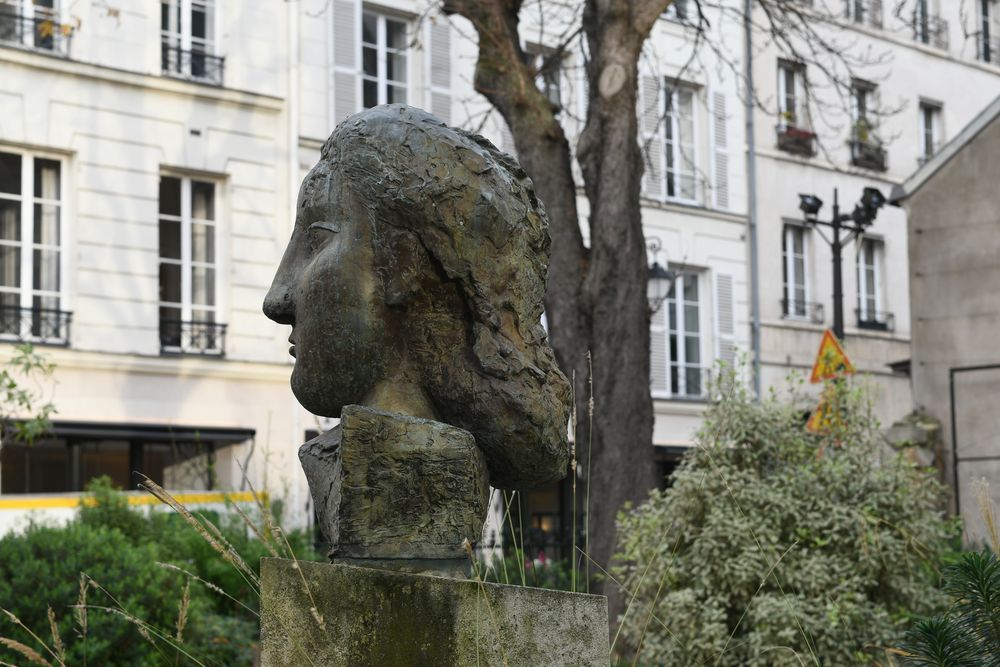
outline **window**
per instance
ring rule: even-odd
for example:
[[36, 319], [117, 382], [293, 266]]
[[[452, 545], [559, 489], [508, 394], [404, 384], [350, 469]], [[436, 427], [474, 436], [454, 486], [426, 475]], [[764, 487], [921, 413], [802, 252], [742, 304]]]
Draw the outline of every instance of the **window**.
[[224, 59], [215, 55], [216, 51], [215, 6], [214, 0], [161, 0], [161, 54], [162, 70], [164, 74], [222, 85]]
[[858, 324], [860, 328], [886, 330], [891, 328], [891, 315], [883, 311], [882, 294], [882, 270], [881, 266], [883, 250], [883, 245], [880, 241], [873, 239], [864, 239], [858, 248], [857, 261], [858, 296]]
[[852, 84], [851, 110], [852, 122], [852, 135], [849, 143], [851, 151], [851, 162], [856, 166], [881, 171], [887, 169], [887, 157], [877, 133], [877, 89], [875, 85], [865, 81], [855, 80]]
[[363, 108], [368, 108], [381, 104], [407, 102], [408, 64], [407, 41], [407, 25], [404, 21], [371, 12], [364, 12], [362, 23], [362, 67]]
[[59, 22], [59, 9], [55, 0], [0, 0], [0, 42], [32, 48], [58, 52], [63, 54], [67, 53], [69, 42], [73, 29], [71, 25]]
[[63, 303], [61, 279], [62, 264], [61, 239], [63, 231], [62, 210], [63, 193], [61, 163], [56, 160], [25, 154], [0, 152], [0, 338], [52, 343], [67, 343], [70, 314], [61, 310]]
[[217, 323], [216, 222], [215, 187], [214, 183], [163, 175], [160, 180], [159, 207], [159, 269], [160, 329], [161, 351], [180, 353], [223, 354], [225, 325]]
[[795, 127], [805, 127], [805, 116], [804, 109], [799, 109], [804, 101], [803, 80], [803, 70], [802, 65], [781, 61], [778, 67], [778, 87], [779, 121], [780, 125]]
[[536, 72], [535, 82], [537, 87], [545, 96], [557, 111], [562, 109], [561, 89], [562, 79], [562, 63], [559, 54], [555, 52], [548, 53], [543, 47], [529, 47], [528, 51]]
[[665, 97], [666, 102], [664, 126], [665, 135], [666, 191], [669, 198], [694, 201], [696, 197], [694, 100], [694, 91], [689, 88], [667, 89]]
[[686, 271], [678, 273], [664, 305], [667, 313], [668, 321], [669, 386], [671, 395], [682, 397], [701, 397], [706, 389], [703, 385], [703, 369], [701, 363], [701, 336], [699, 294], [699, 275], [693, 272]]
[[919, 107], [920, 125], [920, 152], [919, 161], [921, 165], [932, 157], [940, 143], [941, 107], [929, 103], [921, 102]]
[[875, 28], [880, 28], [882, 25], [882, 9], [880, 0], [846, 0], [846, 17], [851, 21], [857, 24], [865, 25]]
[[808, 300], [806, 233], [802, 227], [787, 225], [784, 230], [782, 247], [783, 255], [783, 286], [784, 290], [783, 307], [783, 313], [785, 317], [794, 318], [811, 318], [810, 307]]
[[[674, 281], [661, 305], [651, 313], [650, 344], [651, 392], [659, 398], [702, 398], [706, 391], [705, 381], [706, 370], [702, 364], [703, 337], [701, 295], [704, 286], [701, 273], [689, 270], [676, 271]], [[657, 298], [653, 281], [649, 283], [649, 295], [652, 300]]]
[[135, 486], [132, 470], [140, 472], [169, 489], [209, 490], [216, 486], [214, 455], [225, 447], [246, 441], [255, 435], [252, 429], [225, 429], [143, 424], [133, 425], [68, 422], [56, 422], [48, 435], [29, 446], [14, 440], [6, 440], [0, 451], [0, 493], [5, 494], [82, 492], [90, 480], [103, 475], [109, 476], [114, 484], [127, 489]]
[[689, 13], [688, 0], [673, 0], [664, 13], [665, 17], [671, 20], [679, 21], [683, 22], [689, 19]]
[[979, 59], [984, 62], [995, 63], [1000, 62], [1000, 55], [998, 51], [999, 44], [995, 42], [995, 31], [993, 27], [996, 11], [995, 0], [976, 0], [978, 14], [977, 49]]

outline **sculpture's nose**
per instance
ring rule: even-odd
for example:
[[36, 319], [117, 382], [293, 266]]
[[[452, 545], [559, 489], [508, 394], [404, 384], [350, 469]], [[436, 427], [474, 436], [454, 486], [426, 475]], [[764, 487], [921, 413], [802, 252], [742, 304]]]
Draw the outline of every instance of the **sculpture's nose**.
[[289, 281], [283, 280], [283, 273], [279, 270], [264, 300], [263, 311], [268, 318], [280, 324], [294, 325], [294, 304], [291, 285]]

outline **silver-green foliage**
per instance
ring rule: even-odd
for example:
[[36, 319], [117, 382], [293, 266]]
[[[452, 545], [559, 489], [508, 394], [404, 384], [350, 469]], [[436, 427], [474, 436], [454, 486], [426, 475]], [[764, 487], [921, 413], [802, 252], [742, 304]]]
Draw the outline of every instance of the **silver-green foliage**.
[[942, 489], [928, 474], [883, 447], [865, 392], [842, 381], [825, 387], [837, 415], [828, 433], [814, 436], [805, 429], [802, 405], [771, 397], [756, 403], [742, 385], [729, 376], [718, 384], [719, 399], [710, 406], [696, 447], [685, 456], [666, 492], [653, 492], [646, 503], [619, 515], [619, 579], [632, 599], [625, 613], [618, 647], [637, 651], [642, 664], [695, 665], [865, 664], [900, 640], [914, 614], [928, 614], [946, 603], [935, 586], [936, 574], [932, 565], [947, 548], [956, 528], [939, 512]]

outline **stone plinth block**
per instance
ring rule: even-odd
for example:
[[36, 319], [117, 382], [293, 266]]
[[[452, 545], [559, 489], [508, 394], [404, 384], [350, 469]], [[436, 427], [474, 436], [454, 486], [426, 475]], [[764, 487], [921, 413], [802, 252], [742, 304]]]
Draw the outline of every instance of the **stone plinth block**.
[[495, 584], [337, 564], [299, 562], [297, 570], [291, 560], [264, 558], [261, 563], [261, 627], [262, 667], [416, 666], [450, 667], [467, 666], [607, 666], [610, 659], [606, 597]]
[[343, 408], [340, 425], [301, 446], [299, 455], [315, 501], [320, 527], [333, 548], [330, 556], [372, 559], [445, 559], [464, 558], [463, 541], [476, 542], [480, 537], [487, 508], [489, 488], [486, 462], [469, 431], [435, 421], [379, 411], [352, 404]]

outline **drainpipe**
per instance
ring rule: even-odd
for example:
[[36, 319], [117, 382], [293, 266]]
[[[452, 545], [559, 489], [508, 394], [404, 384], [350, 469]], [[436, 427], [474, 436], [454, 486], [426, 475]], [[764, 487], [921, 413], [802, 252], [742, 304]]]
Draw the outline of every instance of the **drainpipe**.
[[746, 80], [745, 111], [747, 146], [748, 233], [751, 304], [751, 330], [754, 392], [759, 400], [762, 393], [761, 384], [760, 305], [757, 233], [757, 210], [755, 143], [754, 126], [755, 96], [753, 78], [752, 12], [754, 0], [744, 0], [745, 75]]

